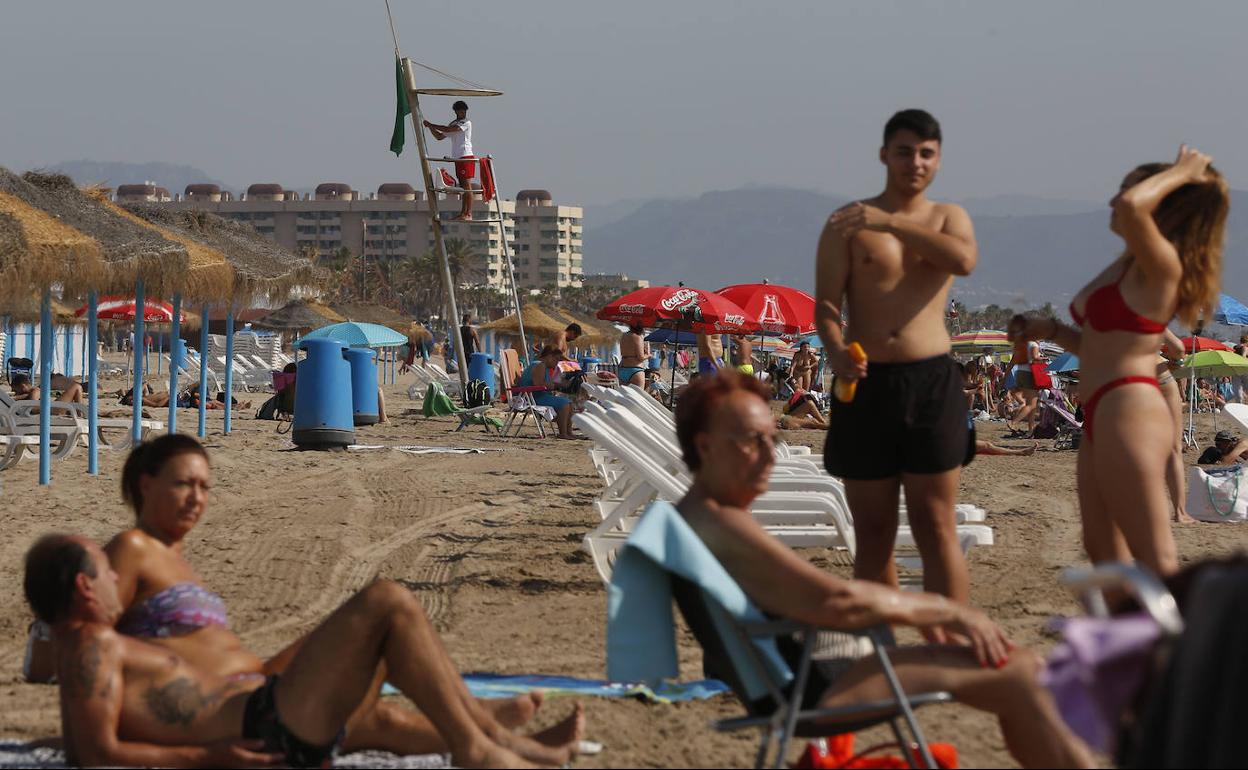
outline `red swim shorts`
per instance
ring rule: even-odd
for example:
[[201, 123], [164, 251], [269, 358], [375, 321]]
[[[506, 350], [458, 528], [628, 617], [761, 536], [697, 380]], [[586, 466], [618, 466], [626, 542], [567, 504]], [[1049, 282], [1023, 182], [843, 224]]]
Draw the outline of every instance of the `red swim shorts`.
[[[476, 175], [476, 160], [460, 160], [455, 163], [456, 174], [459, 179], [473, 179]], [[475, 156], [470, 155], [462, 157], [467, 158], [475, 158]]]

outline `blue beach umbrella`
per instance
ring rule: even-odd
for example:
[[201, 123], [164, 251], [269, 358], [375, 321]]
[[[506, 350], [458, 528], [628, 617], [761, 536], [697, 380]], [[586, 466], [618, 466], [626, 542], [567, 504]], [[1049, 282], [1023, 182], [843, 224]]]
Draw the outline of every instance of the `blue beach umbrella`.
[[691, 332], [683, 331], [678, 332], [674, 330], [665, 328], [659, 328], [649, 333], [645, 338], [645, 341], [671, 344], [675, 343], [684, 346], [691, 346], [697, 344], [697, 335]]
[[802, 338], [794, 346], [804, 343], [808, 343], [812, 349], [822, 349], [824, 345], [818, 334], [813, 334]]
[[303, 339], [321, 338], [334, 340], [352, 347], [365, 347], [374, 348], [398, 346], [407, 343], [407, 337], [385, 326], [370, 323], [349, 321], [325, 326], [304, 335]]
[[1219, 295], [1218, 303], [1213, 317], [1216, 322], [1232, 325], [1248, 325], [1248, 307], [1233, 297], [1224, 293]]
[[1081, 365], [1077, 356], [1070, 352], [1065, 352], [1050, 363], [1046, 370], [1051, 373], [1065, 373], [1078, 370]]

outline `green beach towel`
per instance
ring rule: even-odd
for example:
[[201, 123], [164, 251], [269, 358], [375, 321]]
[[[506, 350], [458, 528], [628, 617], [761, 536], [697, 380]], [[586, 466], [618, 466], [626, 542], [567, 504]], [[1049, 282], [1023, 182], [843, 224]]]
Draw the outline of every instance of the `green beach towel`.
[[499, 417], [483, 414], [464, 414], [463, 410], [457, 407], [449, 396], [437, 382], [431, 382], [427, 388], [422, 406], [422, 413], [425, 417], [440, 416], [456, 416], [473, 424], [491, 427], [496, 431], [501, 431], [504, 425], [503, 421]]
[[459, 410], [449, 396], [437, 382], [431, 382], [426, 391], [422, 407], [422, 414], [426, 417], [455, 415]]

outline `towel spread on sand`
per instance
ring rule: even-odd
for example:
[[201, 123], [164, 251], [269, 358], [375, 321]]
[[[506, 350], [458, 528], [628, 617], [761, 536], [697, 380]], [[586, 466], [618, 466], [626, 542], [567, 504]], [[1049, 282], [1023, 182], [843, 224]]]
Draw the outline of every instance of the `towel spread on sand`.
[[[379, 751], [363, 751], [335, 757], [333, 766], [339, 768], [396, 768], [427, 769], [452, 767], [447, 755], [421, 755], [401, 756]], [[12, 739], [0, 739], [0, 768], [68, 768], [63, 751], [45, 747], [32, 747], [23, 741]]]
[[489, 451], [502, 451], [502, 449], [465, 448], [412, 445], [398, 445], [394, 446], [382, 445], [349, 445], [345, 448], [349, 451], [365, 451], [385, 449], [392, 449], [412, 454], [479, 454]]
[[[665, 703], [707, 699], [731, 691], [727, 685], [717, 680], [704, 680], [688, 682], [663, 682], [653, 689], [643, 684], [625, 683], [547, 675], [505, 675], [489, 673], [470, 673], [462, 676], [472, 696], [479, 698], [508, 698], [535, 690], [542, 690], [548, 695], [578, 695], [604, 697], [636, 697], [652, 702]], [[387, 682], [382, 689], [382, 695], [397, 695], [399, 691]]]

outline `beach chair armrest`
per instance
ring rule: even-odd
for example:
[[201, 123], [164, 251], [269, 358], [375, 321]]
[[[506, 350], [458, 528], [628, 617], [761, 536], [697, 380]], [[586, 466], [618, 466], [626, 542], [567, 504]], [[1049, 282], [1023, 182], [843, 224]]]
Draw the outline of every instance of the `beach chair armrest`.
[[548, 388], [544, 386], [513, 386], [510, 390], [516, 393], [524, 393], [543, 392], [548, 390]]

